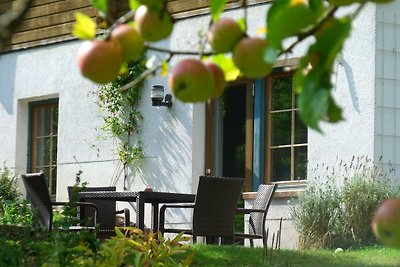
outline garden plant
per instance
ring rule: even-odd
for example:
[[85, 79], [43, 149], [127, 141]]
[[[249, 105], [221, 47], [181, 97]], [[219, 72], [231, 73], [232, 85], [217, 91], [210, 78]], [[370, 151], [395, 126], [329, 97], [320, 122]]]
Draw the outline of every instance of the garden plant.
[[298, 206], [292, 206], [292, 215], [296, 228], [300, 234], [303, 248], [340, 248], [359, 247], [375, 245], [377, 241], [371, 228], [371, 223], [375, 210], [385, 200], [400, 196], [399, 187], [392, 184], [389, 180], [386, 172], [379, 166], [373, 165], [370, 159], [363, 157], [352, 159], [351, 164], [346, 164], [341, 160], [337, 166], [321, 166], [314, 171], [319, 174], [309, 180], [306, 190], [300, 195]]

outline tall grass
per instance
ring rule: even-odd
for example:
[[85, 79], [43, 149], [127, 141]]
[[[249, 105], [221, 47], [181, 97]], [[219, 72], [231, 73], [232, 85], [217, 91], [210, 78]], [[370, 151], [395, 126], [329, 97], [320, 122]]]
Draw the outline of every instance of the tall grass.
[[292, 208], [292, 217], [296, 228], [299, 232], [301, 237], [301, 246], [307, 248], [315, 248], [324, 247], [331, 248], [340, 247], [344, 248], [351, 247], [357, 247], [374, 244], [376, 240], [370, 228], [371, 219], [376, 208], [383, 200], [394, 197], [399, 195], [399, 187], [391, 184], [387, 177], [387, 173], [381, 168], [372, 164], [371, 160], [362, 157], [360, 158], [354, 158], [349, 165], [341, 162], [335, 167], [325, 167], [322, 175], [320, 170], [315, 170], [320, 174], [317, 178], [310, 181], [305, 191], [299, 196], [299, 205]]

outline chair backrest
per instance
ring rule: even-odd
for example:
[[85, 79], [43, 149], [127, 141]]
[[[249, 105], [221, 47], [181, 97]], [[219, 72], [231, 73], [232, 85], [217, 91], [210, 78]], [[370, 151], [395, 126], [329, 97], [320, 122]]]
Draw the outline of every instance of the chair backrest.
[[222, 237], [234, 237], [234, 219], [238, 202], [244, 182], [244, 178], [236, 178], [214, 177], [200, 176], [193, 215], [193, 235], [199, 236]]
[[47, 230], [51, 230], [52, 226], [52, 221], [53, 215], [51, 201], [47, 185], [44, 176], [43, 172], [38, 173], [23, 174], [21, 175], [24, 185], [26, 189], [27, 197], [31, 205], [34, 215], [37, 216], [38, 222], [40, 227]]
[[[98, 210], [97, 225], [98, 223], [101, 230], [113, 230], [116, 224], [116, 219], [115, 215], [116, 211], [116, 201], [102, 200], [90, 199], [89, 202], [93, 203], [97, 206]], [[83, 206], [78, 208], [79, 218], [82, 224], [89, 226], [93, 225], [93, 221], [95, 216], [95, 212], [93, 208]], [[79, 187], [77, 191], [81, 192], [109, 191], [116, 191], [116, 186], [111, 186], [109, 187]], [[68, 186], [68, 193], [70, 200], [72, 196], [72, 186]], [[77, 200], [80, 201], [80, 199]]]
[[265, 222], [268, 210], [274, 193], [278, 185], [279, 184], [261, 184], [258, 189], [256, 197], [253, 204], [252, 209], [256, 209], [265, 210], [265, 213], [255, 212], [250, 213], [249, 224], [249, 233], [252, 234], [261, 235], [265, 229]]

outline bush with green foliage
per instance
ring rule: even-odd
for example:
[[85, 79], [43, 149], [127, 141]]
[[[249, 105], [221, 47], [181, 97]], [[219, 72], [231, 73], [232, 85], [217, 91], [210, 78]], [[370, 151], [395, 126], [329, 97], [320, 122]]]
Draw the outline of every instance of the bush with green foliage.
[[10, 201], [0, 201], [0, 225], [11, 225], [30, 226], [32, 223], [32, 215], [29, 207], [27, 201], [21, 201], [23, 202], [17, 201], [12, 202]]
[[[134, 266], [138, 267], [145, 266], [189, 266], [193, 257], [193, 253], [186, 254], [189, 247], [187, 244], [182, 244], [182, 241], [189, 241], [179, 233], [174, 239], [164, 239], [161, 234], [149, 233], [144, 232], [139, 229], [131, 227], [127, 227], [124, 234], [116, 227], [116, 236], [106, 240], [100, 246], [99, 252], [95, 253], [90, 249], [84, 246], [77, 247], [76, 250], [84, 252], [82, 256], [76, 258], [72, 263], [76, 266]], [[185, 256], [178, 257], [179, 261], [176, 260], [176, 256], [184, 254]]]
[[17, 188], [17, 178], [16, 174], [9, 169], [4, 163], [2, 168], [0, 168], [0, 201], [16, 201], [20, 195]]
[[32, 235], [28, 235], [18, 240], [11, 240], [0, 236], [0, 266], [96, 266], [134, 266], [138, 267], [145, 266], [189, 266], [194, 254], [188, 251], [189, 245], [181, 243], [186, 240], [182, 235], [178, 235], [172, 240], [163, 238], [160, 234], [147, 233], [135, 228], [131, 227], [126, 229], [125, 234], [116, 229], [116, 237], [107, 239], [101, 244], [92, 232], [86, 231], [72, 232], [55, 230], [51, 232], [43, 232], [35, 231]]
[[[338, 168], [331, 167], [326, 167], [326, 174], [322, 183], [317, 180], [309, 181], [307, 188], [300, 196], [298, 206], [292, 206], [292, 217], [296, 228], [300, 234], [302, 247], [309, 248], [321, 247], [334, 248], [339, 247], [343, 248], [370, 245], [376, 243], [376, 239], [372, 233], [370, 226], [371, 221], [375, 210], [382, 201], [399, 195], [399, 188], [393, 185], [388, 181], [386, 173], [379, 167], [373, 166], [370, 160], [361, 158], [356, 159], [354, 158], [350, 165], [340, 163]], [[343, 184], [338, 183], [342, 180]]]

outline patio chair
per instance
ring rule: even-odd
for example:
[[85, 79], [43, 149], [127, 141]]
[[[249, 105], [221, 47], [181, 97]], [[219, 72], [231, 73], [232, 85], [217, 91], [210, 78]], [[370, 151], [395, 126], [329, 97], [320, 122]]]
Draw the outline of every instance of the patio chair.
[[[98, 216], [97, 223], [99, 226], [98, 233], [100, 237], [107, 237], [111, 236], [115, 234], [114, 226], [121, 226], [116, 224], [116, 214], [124, 214], [124, 219], [123, 226], [125, 227], [130, 225], [130, 211], [126, 208], [122, 210], [116, 210], [116, 201], [95, 199], [89, 200], [98, 207]], [[78, 210], [78, 216], [81, 222], [81, 224], [86, 225], [92, 221], [94, 217], [94, 211], [86, 207], [79, 207]], [[79, 192], [85, 192], [108, 191], [116, 191], [116, 186], [111, 186], [109, 187], [79, 187], [77, 188]], [[73, 192], [73, 187], [69, 185], [68, 190], [69, 199], [71, 199]], [[78, 198], [79, 202], [82, 200]]]
[[[34, 173], [24, 174], [21, 175], [26, 191], [27, 197], [31, 205], [32, 211], [37, 217], [39, 226], [44, 230], [51, 231], [53, 227], [53, 206], [61, 206], [67, 204], [67, 202], [57, 202], [51, 201], [50, 195], [46, 183], [43, 172], [38, 173]], [[97, 208], [95, 204], [87, 202], [84, 203], [79, 202], [75, 203], [79, 206], [83, 206], [90, 207], [94, 210], [95, 214], [93, 224], [93, 226], [96, 224], [97, 218]], [[70, 227], [69, 230], [79, 230], [87, 227], [83, 227], [78, 226], [74, 227]], [[94, 229], [94, 227], [90, 227], [88, 229]]]
[[267, 235], [265, 226], [267, 213], [273, 196], [277, 188], [278, 184], [261, 184], [258, 189], [256, 197], [253, 204], [252, 208], [248, 209], [244, 208], [238, 208], [236, 213], [249, 214], [249, 233], [235, 233], [235, 239], [249, 239], [251, 247], [255, 246], [254, 245], [254, 239], [262, 239], [264, 248], [267, 246]]
[[[186, 234], [193, 235], [193, 241], [195, 244], [197, 235], [207, 237], [207, 241], [210, 240], [215, 241], [217, 237], [226, 238], [233, 238], [234, 234], [234, 218], [238, 202], [245, 179], [239, 178], [211, 177], [205, 176], [200, 176], [197, 192], [194, 204], [178, 205], [163, 205], [160, 210], [160, 230], [162, 234], [167, 233], [178, 233], [183, 232]], [[192, 225], [191, 229], [175, 229], [165, 228], [165, 210], [175, 208], [193, 209]]]

